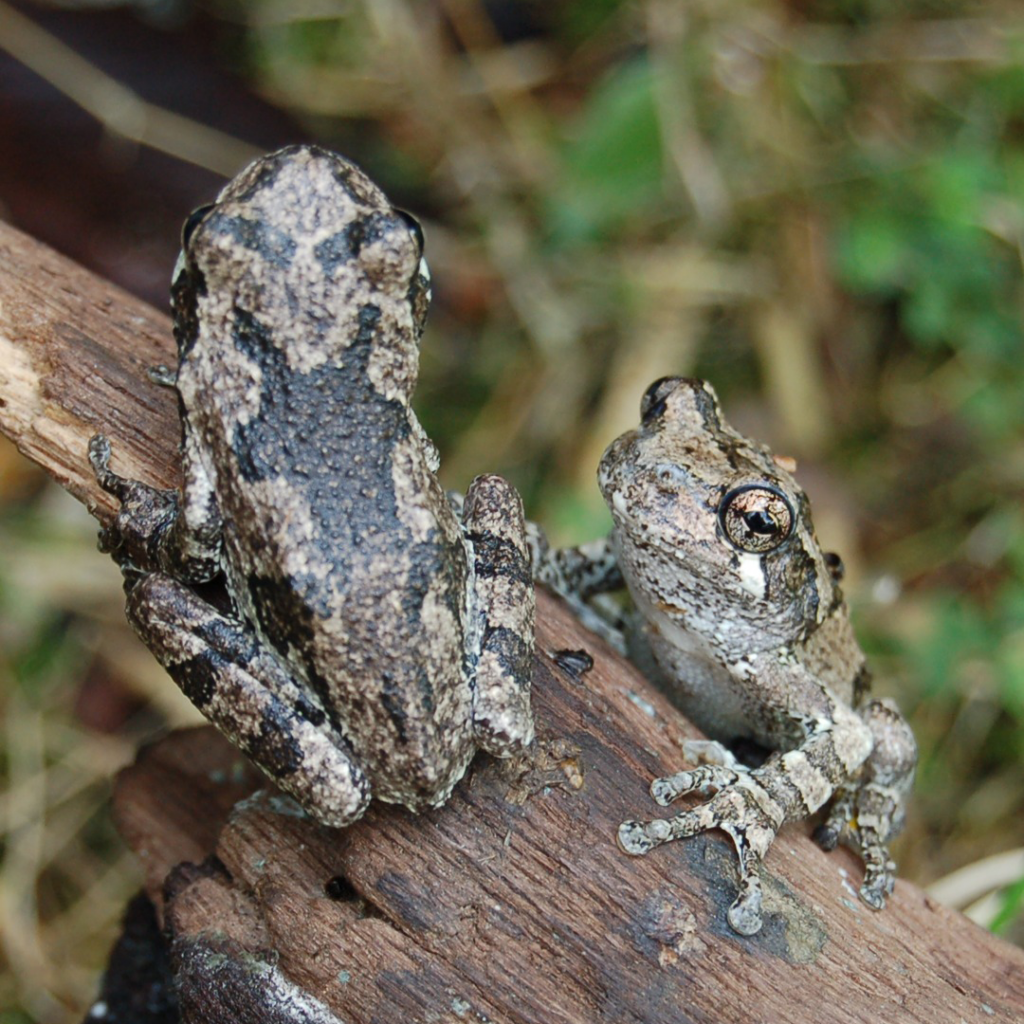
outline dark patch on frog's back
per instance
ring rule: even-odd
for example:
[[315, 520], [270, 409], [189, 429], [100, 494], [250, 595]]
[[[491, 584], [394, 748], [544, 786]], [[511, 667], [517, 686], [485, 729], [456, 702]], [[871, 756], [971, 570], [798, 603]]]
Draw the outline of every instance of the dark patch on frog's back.
[[363, 247], [384, 238], [399, 222], [398, 217], [389, 211], [376, 211], [366, 217], [355, 220], [343, 229], [318, 244], [313, 251], [328, 277], [334, 277], [338, 267], [357, 259]]
[[[314, 636], [314, 613], [306, 599], [308, 581], [256, 575], [247, 580], [250, 601], [257, 612], [262, 631], [278, 652], [287, 657], [292, 650], [302, 653], [306, 679], [325, 707], [332, 708], [328, 681], [319, 670], [309, 654]], [[332, 715], [332, 723], [337, 729], [340, 724]]]
[[315, 544], [348, 539], [351, 532], [387, 533], [396, 537], [407, 532], [398, 520], [391, 471], [393, 446], [410, 438], [410, 428], [405, 408], [399, 401], [383, 397], [372, 385], [367, 372], [381, 310], [369, 303], [360, 309], [358, 333], [345, 352], [345, 366], [321, 365], [305, 373], [292, 370], [269, 330], [248, 312], [236, 308], [233, 341], [261, 370], [261, 416], [236, 427], [231, 443], [243, 480], [252, 483], [283, 478], [307, 498], [317, 526]]
[[225, 235], [239, 245], [257, 254], [268, 264], [278, 269], [287, 269], [294, 257], [297, 249], [296, 241], [285, 232], [260, 220], [229, 214], [215, 209], [208, 216], [199, 230], [204, 237], [211, 235]]
[[249, 311], [236, 306], [233, 311], [232, 341], [236, 349], [262, 368], [266, 362], [272, 362], [271, 351], [274, 347], [274, 340], [269, 330], [253, 315]]
[[382, 676], [381, 701], [394, 726], [400, 743], [407, 743], [408, 737], [409, 714], [403, 698], [403, 690], [402, 681], [396, 680], [393, 674], [385, 671]]
[[[302, 374], [290, 368], [267, 328], [248, 312], [235, 310], [234, 345], [261, 369], [261, 406], [274, 413], [237, 426], [230, 441], [243, 482], [286, 481], [291, 491], [300, 494], [313, 519], [312, 531], [302, 539], [312, 561], [326, 568], [327, 585], [318, 573], [298, 578], [256, 577], [248, 580], [249, 594], [262, 632], [279, 652], [302, 663], [308, 681], [328, 708], [335, 706], [329, 694], [331, 683], [320, 671], [313, 651], [317, 620], [336, 614], [336, 593], [344, 591], [355, 570], [374, 561], [409, 565], [410, 573], [400, 581], [385, 580], [387, 586], [399, 586], [402, 597], [401, 621], [390, 623], [390, 628], [405, 633], [414, 652], [427, 641], [421, 634], [420, 617], [424, 596], [443, 580], [440, 591], [457, 620], [466, 566], [461, 547], [446, 544], [440, 532], [414, 543], [399, 513], [393, 478], [394, 445], [413, 442], [406, 408], [400, 401], [382, 396], [369, 379], [368, 364], [375, 345], [381, 310], [369, 303], [360, 308], [358, 333], [344, 354], [344, 367], [322, 365]], [[397, 679], [390, 691], [384, 683], [382, 702], [399, 738], [415, 739], [407, 716], [421, 716], [435, 706], [431, 681], [424, 676], [410, 688], [408, 678]], [[352, 625], [370, 634], [376, 626], [375, 620]], [[366, 682], [370, 690], [383, 686], [379, 676]], [[409, 665], [395, 670], [405, 677], [417, 669]], [[401, 647], [403, 638], [393, 635], [389, 642]], [[387, 651], [381, 650], [382, 664], [387, 664]]]

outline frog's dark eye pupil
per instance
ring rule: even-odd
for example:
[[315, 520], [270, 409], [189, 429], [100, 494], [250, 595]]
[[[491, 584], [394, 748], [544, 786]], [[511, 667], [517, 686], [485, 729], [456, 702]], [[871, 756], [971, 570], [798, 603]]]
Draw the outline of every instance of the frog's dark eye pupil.
[[187, 249], [191, 239], [195, 231], [206, 216], [213, 208], [214, 204], [207, 204], [198, 208], [191, 213], [186, 220], [183, 226], [181, 243], [183, 249]]
[[771, 483], [746, 484], [735, 488], [723, 497], [719, 507], [719, 521], [723, 532], [733, 546], [744, 552], [759, 554], [770, 552], [782, 544], [792, 531], [795, 519], [793, 508], [785, 494]]
[[395, 212], [405, 223], [416, 242], [420, 253], [423, 253], [425, 246], [425, 237], [421, 226], [418, 220], [406, 211], [397, 208]]
[[752, 532], [763, 535], [770, 535], [776, 533], [779, 527], [778, 524], [767, 511], [755, 511], [744, 514], [744, 519], [748, 527]]

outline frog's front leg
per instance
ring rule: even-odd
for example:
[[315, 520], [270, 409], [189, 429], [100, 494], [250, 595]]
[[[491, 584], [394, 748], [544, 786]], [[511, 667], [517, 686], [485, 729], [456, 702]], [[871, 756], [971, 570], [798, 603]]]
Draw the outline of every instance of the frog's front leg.
[[463, 528], [473, 565], [473, 584], [469, 607], [472, 622], [470, 632], [478, 654], [473, 683], [473, 722], [479, 745], [492, 754], [506, 757], [529, 744], [535, 736], [529, 698], [533, 667], [535, 598], [526, 538], [526, 531], [521, 499], [512, 485], [497, 475], [483, 475], [473, 479], [461, 511]]
[[129, 593], [126, 612], [132, 627], [195, 706], [281, 788], [289, 793], [322, 824], [338, 828], [352, 822], [364, 812], [371, 796], [369, 784], [319, 703], [291, 678], [248, 625], [224, 615], [187, 586], [158, 571], [140, 578]]
[[551, 548], [544, 532], [536, 523], [528, 522], [527, 535], [533, 573], [536, 580], [575, 602], [586, 602], [596, 595], [623, 589], [625, 583], [618, 565], [611, 536], [569, 548]]
[[901, 830], [907, 801], [912, 786], [917, 758], [917, 747], [912, 731], [894, 703], [888, 700], [873, 700], [860, 708], [859, 713], [873, 735], [873, 749], [853, 782], [840, 788], [830, 807], [827, 819], [815, 832], [815, 839], [825, 850], [832, 850], [840, 842], [859, 854], [865, 865], [865, 876], [858, 895], [873, 909], [882, 909], [894, 886], [896, 866], [888, 853], [888, 842]]
[[[807, 817], [827, 802], [837, 788], [851, 779], [869, 756], [874, 742], [870, 728], [857, 714], [836, 699], [811, 677], [806, 677], [803, 696], [797, 692], [793, 702], [776, 710], [805, 736], [797, 748], [772, 754], [762, 767], [752, 770], [721, 764], [710, 764], [654, 780], [651, 786], [652, 797], [664, 806], [686, 793], [715, 794], [704, 803], [673, 818], [622, 823], [617, 834], [620, 847], [628, 854], [641, 855], [661, 844], [716, 828], [726, 831], [734, 843], [739, 859], [739, 892], [727, 915], [731, 927], [740, 934], [752, 935], [762, 928], [760, 864], [783, 823]], [[816, 713], [812, 716], [790, 709], [813, 706]]]
[[625, 582], [618, 564], [611, 536], [573, 547], [552, 549], [542, 529], [532, 521], [527, 523], [527, 536], [534, 579], [563, 597], [584, 626], [601, 637], [620, 653], [627, 652], [626, 633], [628, 629], [620, 607], [608, 596], [611, 592], [624, 589]]
[[191, 435], [186, 435], [182, 460], [184, 480], [182, 491], [156, 489], [139, 481], [121, 477], [110, 469], [111, 445], [104, 435], [96, 435], [89, 442], [89, 459], [101, 487], [121, 501], [121, 507], [113, 523], [100, 532], [100, 548], [111, 554], [122, 568], [145, 572], [163, 570], [180, 579], [196, 583], [212, 579], [220, 569], [222, 522], [210, 481]]

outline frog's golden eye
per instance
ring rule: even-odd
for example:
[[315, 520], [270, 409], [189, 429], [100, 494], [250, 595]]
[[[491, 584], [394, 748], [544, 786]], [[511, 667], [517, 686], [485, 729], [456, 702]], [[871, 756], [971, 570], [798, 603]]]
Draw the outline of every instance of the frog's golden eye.
[[735, 547], [745, 552], [760, 554], [772, 551], [785, 541], [792, 531], [795, 517], [793, 509], [788, 499], [780, 490], [769, 484], [748, 484], [733, 489], [724, 496], [719, 508], [719, 521], [726, 536]]
[[181, 246], [183, 250], [188, 248], [189, 243], [196, 229], [215, 204], [207, 204], [197, 208], [189, 215], [184, 224], [182, 230]]

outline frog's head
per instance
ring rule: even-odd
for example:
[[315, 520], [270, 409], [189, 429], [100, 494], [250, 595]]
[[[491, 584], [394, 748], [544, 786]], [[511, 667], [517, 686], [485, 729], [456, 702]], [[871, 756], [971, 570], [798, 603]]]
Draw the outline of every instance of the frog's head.
[[291, 146], [257, 160], [222, 189], [215, 203], [195, 211], [184, 224], [181, 254], [171, 290], [179, 328], [179, 347], [183, 352], [197, 340], [197, 307], [208, 307], [211, 322], [224, 322], [235, 309], [263, 329], [258, 344], [285, 356], [291, 365], [302, 368], [343, 361], [349, 348], [361, 342], [371, 345], [386, 332], [393, 365], [387, 368], [388, 377], [414, 383], [419, 343], [430, 300], [430, 279], [423, 253], [423, 233], [418, 223], [408, 214], [392, 206], [386, 196], [359, 168], [337, 155], [316, 146]]
[[619, 544], [644, 565], [647, 581], [667, 591], [654, 600], [670, 600], [669, 587], [694, 596], [710, 587], [729, 592], [735, 612], [762, 623], [785, 620], [784, 630], [813, 630], [838, 600], [838, 560], [824, 554], [814, 536], [808, 499], [784, 465], [790, 460], [777, 460], [767, 448], [737, 433], [724, 422], [714, 390], [702, 380], [663, 377], [648, 388], [641, 401], [641, 425], [616, 439], [603, 454], [599, 469], [599, 484], [612, 513]]

